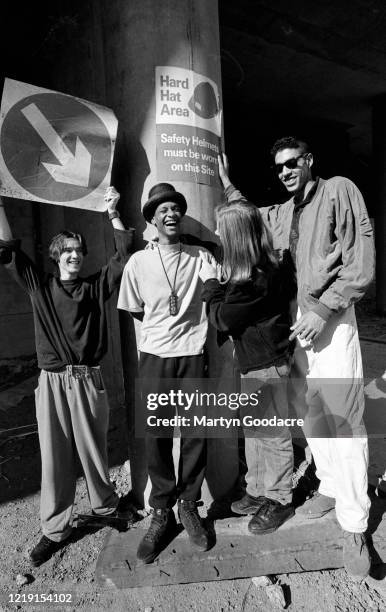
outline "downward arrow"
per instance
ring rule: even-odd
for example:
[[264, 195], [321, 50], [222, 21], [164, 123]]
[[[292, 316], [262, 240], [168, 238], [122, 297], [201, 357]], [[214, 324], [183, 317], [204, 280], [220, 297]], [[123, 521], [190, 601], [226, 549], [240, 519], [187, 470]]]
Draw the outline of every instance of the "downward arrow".
[[21, 111], [29, 122], [39, 135], [43, 141], [57, 159], [60, 165], [42, 162], [44, 166], [56, 182], [66, 183], [83, 187], [88, 187], [89, 181], [92, 156], [82, 142], [78, 136], [76, 140], [75, 156], [70, 150], [51, 124], [35, 104], [31, 103]]

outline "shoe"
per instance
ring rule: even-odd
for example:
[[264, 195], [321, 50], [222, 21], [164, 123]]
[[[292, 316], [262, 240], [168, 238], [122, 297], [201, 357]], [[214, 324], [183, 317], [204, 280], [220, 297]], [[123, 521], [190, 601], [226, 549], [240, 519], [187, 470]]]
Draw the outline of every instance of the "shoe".
[[254, 497], [246, 493], [242, 498], [236, 501], [231, 504], [231, 511], [237, 514], [244, 515], [254, 514], [263, 504], [267, 499], [263, 496]]
[[264, 503], [257, 511], [251, 520], [248, 525], [248, 530], [253, 534], [260, 535], [270, 533], [279, 528], [283, 523], [294, 515], [294, 508], [292, 503], [286, 504], [284, 505], [275, 500], [267, 499]]
[[207, 531], [203, 525], [197, 509], [197, 502], [185, 500], [178, 500], [178, 515], [181, 523], [185, 529], [193, 546], [200, 551], [206, 551], [209, 547], [209, 537]]
[[[126, 496], [119, 498], [119, 500], [116, 509], [108, 514], [99, 514], [92, 510], [92, 516], [88, 518], [95, 518], [95, 522], [99, 520], [101, 524], [105, 524], [121, 522], [134, 523], [138, 518], [137, 514], [132, 504], [127, 498]], [[82, 516], [87, 517], [87, 515], [79, 515]]]
[[129, 511], [137, 515], [137, 510], [141, 508], [141, 504], [135, 497], [131, 490], [126, 494], [122, 495], [119, 499], [118, 504], [116, 510], [123, 513]]
[[315, 492], [313, 496], [309, 499], [301, 506], [297, 508], [296, 513], [306, 518], [312, 519], [316, 518], [320, 518], [335, 508], [335, 499], [321, 494], [319, 492]]
[[344, 539], [343, 544], [343, 554], [344, 566], [348, 574], [353, 578], [359, 580], [366, 578], [369, 574], [371, 566], [371, 560], [365, 533], [355, 533], [344, 531], [343, 534]]
[[119, 500], [116, 508], [114, 512], [109, 515], [108, 516], [114, 519], [121, 519], [126, 520], [129, 522], [135, 522], [137, 515], [135, 509], [128, 496], [122, 496]]
[[47, 537], [43, 535], [38, 543], [32, 550], [30, 554], [30, 561], [34, 567], [38, 567], [47, 561], [63, 546], [63, 542], [55, 542], [51, 540]]
[[175, 534], [177, 530], [177, 525], [174, 513], [169, 507], [165, 509], [156, 509], [152, 510], [152, 518], [150, 526], [147, 532], [140, 542], [137, 552], [137, 558], [145, 563], [152, 563], [166, 545], [173, 534]]

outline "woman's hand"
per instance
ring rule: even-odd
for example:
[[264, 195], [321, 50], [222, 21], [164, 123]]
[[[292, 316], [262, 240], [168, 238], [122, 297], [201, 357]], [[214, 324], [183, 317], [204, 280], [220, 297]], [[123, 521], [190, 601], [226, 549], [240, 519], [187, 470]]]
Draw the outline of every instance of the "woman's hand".
[[227, 157], [225, 153], [222, 153], [222, 155], [218, 155], [219, 177], [221, 181], [224, 188], [225, 190], [230, 184], [231, 186], [231, 182], [229, 178], [229, 165]]

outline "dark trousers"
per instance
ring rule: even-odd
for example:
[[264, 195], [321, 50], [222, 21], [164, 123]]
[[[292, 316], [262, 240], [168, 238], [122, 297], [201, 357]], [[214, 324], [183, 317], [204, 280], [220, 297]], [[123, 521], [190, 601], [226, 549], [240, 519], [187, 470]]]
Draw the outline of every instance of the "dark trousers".
[[[171, 508], [175, 503], [177, 499], [196, 501], [200, 499], [206, 464], [206, 438], [185, 438], [181, 427], [181, 442], [177, 484], [172, 456], [173, 442], [172, 432], [163, 437], [158, 437], [148, 432], [146, 436], [146, 449], [148, 470], [152, 486], [149, 502], [154, 509]], [[151, 379], [151, 388], [153, 393], [166, 393], [168, 389], [163, 379], [204, 378], [204, 355], [163, 358], [147, 353], [141, 353], [139, 363], [139, 378]], [[171, 415], [171, 407], [167, 406], [157, 409], [157, 416]], [[176, 380], [174, 387], [178, 386], [178, 380]]]

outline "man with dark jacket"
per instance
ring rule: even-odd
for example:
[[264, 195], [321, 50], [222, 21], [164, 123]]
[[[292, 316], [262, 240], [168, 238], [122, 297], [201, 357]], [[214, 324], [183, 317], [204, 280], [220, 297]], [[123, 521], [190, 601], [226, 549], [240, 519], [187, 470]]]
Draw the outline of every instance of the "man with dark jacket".
[[[337, 518], [344, 531], [344, 563], [347, 570], [354, 577], [363, 578], [369, 574], [370, 558], [365, 536], [370, 504], [367, 492], [368, 442], [362, 419], [364, 406], [363, 371], [354, 305], [364, 294], [374, 275], [374, 249], [372, 229], [361, 193], [350, 180], [338, 176], [325, 180], [312, 176], [313, 155], [304, 141], [289, 136], [276, 141], [271, 151], [277, 176], [292, 197], [283, 204], [260, 209], [272, 232], [275, 248], [289, 249], [296, 269], [298, 289], [298, 313], [290, 339], [296, 338], [295, 361], [291, 375], [296, 396], [295, 407], [303, 412], [305, 434], [315, 461], [320, 485], [318, 493], [299, 510], [307, 518], [321, 517], [335, 507]], [[240, 198], [240, 193], [231, 185], [223, 160], [219, 158], [220, 174], [228, 201]]]
[[84, 238], [79, 234], [65, 230], [52, 239], [48, 253], [57, 266], [58, 274], [44, 279], [34, 264], [20, 248], [20, 241], [14, 240], [6, 217], [4, 205], [0, 200], [0, 260], [23, 289], [28, 292], [33, 308], [38, 365], [41, 371], [35, 397], [42, 465], [41, 500], [41, 520], [43, 536], [30, 555], [31, 564], [38, 566], [45, 562], [60, 548], [71, 533], [71, 517], [76, 485], [76, 449], [82, 465], [93, 513], [100, 516], [116, 516], [122, 506], [109, 478], [107, 456], [107, 439], [109, 408], [99, 364], [107, 349], [106, 302], [119, 285], [123, 269], [131, 250], [134, 230], [125, 230], [116, 208], [120, 194], [111, 186], [105, 195], [109, 216], [114, 228], [114, 235], [117, 251], [105, 267], [86, 279], [79, 276], [87, 250]]

